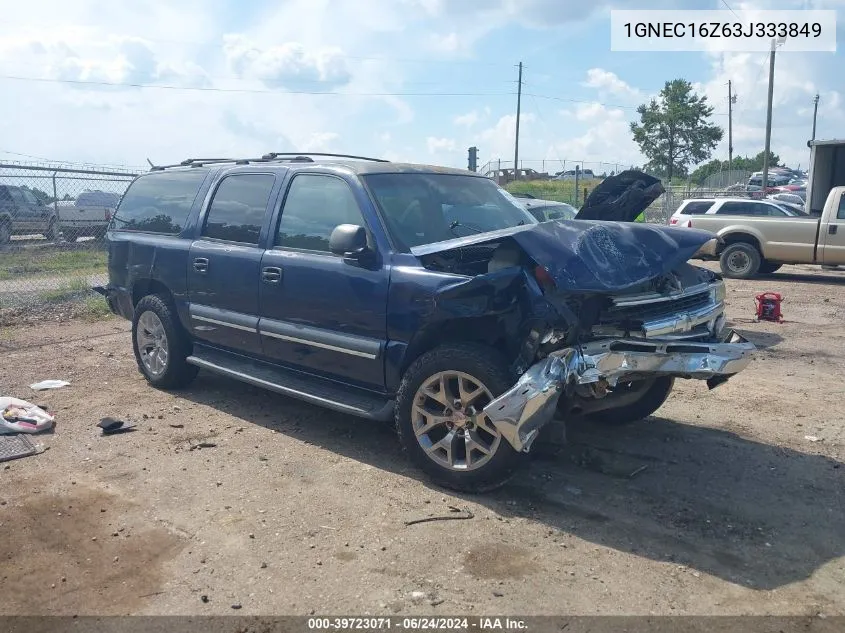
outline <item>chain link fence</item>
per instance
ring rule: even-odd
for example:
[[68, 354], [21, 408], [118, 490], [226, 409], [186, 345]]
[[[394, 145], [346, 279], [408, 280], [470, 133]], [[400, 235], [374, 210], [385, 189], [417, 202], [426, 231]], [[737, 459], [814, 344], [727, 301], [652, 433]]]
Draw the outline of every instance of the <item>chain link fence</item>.
[[97, 296], [91, 290], [91, 286], [105, 283], [107, 258], [104, 238], [109, 221], [121, 197], [136, 174], [129, 170], [95, 169], [35, 164], [1, 163], [0, 168], [0, 310], [13, 309], [35, 310], [70, 301], [83, 301]]

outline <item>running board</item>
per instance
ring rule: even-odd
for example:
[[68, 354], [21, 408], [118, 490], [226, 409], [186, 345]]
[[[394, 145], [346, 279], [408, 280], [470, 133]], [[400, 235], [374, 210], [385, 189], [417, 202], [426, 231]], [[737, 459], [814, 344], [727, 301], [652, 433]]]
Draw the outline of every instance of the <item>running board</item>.
[[259, 387], [330, 409], [364, 418], [383, 421], [391, 420], [394, 415], [394, 401], [353, 387], [347, 387], [302, 373], [293, 371], [235, 354], [195, 344], [194, 353], [185, 360], [192, 365]]

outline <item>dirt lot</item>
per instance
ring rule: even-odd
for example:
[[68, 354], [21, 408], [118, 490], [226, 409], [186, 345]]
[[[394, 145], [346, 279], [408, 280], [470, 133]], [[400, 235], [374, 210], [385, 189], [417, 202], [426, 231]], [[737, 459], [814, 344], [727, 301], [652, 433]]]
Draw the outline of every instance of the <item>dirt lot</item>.
[[[488, 496], [460, 496], [428, 486], [404, 460], [390, 428], [353, 419], [206, 374], [178, 395], [148, 388], [135, 368], [126, 323], [116, 320], [39, 325], [0, 332], [2, 392], [49, 405], [58, 414], [55, 433], [36, 437], [49, 451], [0, 466], [0, 613], [14, 614], [227, 614], [238, 604], [242, 614], [374, 613], [563, 614], [845, 614], [845, 420], [841, 404], [845, 390], [845, 273], [788, 267], [763, 281], [729, 282], [729, 314], [738, 330], [761, 347], [748, 371], [710, 393], [704, 384], [683, 381], [657, 416], [623, 429], [611, 430], [571, 424], [568, 446], [556, 455], [536, 455], [527, 469], [504, 489]], [[765, 289], [784, 293], [786, 324], [754, 324], [752, 295]], [[137, 423], [136, 432], [101, 438], [94, 424], [107, 414]], [[450, 513], [448, 505], [472, 511], [474, 518], [405, 525], [406, 520]], [[71, 387], [34, 394], [27, 385], [44, 378], [69, 379]]]

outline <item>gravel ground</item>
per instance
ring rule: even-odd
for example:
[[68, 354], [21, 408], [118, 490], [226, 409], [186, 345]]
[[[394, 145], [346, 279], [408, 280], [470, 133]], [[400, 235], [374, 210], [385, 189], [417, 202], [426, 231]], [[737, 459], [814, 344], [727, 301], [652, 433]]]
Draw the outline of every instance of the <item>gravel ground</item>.
[[[718, 614], [845, 615], [845, 425], [841, 407], [845, 361], [845, 274], [795, 266], [756, 282], [729, 281], [729, 316], [736, 328], [762, 348], [749, 370], [710, 393], [703, 383], [683, 381], [657, 416], [618, 430], [571, 423], [565, 448], [540, 451], [518, 477], [493, 495], [461, 496], [429, 486], [404, 459], [390, 427], [361, 421], [203, 373], [188, 390], [171, 394], [149, 388], [136, 370], [125, 321], [50, 323], [0, 330], [2, 392], [49, 406], [58, 415], [55, 432], [35, 437], [47, 452], [0, 465], [0, 614], [491, 614]], [[784, 293], [785, 324], [754, 323], [753, 295], [766, 289]], [[136, 423], [135, 432], [102, 438], [94, 424], [105, 415]], [[70, 387], [34, 394], [27, 385], [47, 377], [70, 380]], [[472, 518], [405, 525], [405, 520], [455, 514], [450, 506], [472, 514]]]

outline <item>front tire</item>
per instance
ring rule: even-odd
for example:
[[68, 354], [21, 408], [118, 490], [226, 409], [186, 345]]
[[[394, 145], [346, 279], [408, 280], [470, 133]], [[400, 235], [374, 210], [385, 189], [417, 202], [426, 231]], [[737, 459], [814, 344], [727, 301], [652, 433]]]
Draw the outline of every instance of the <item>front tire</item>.
[[722, 253], [720, 259], [720, 267], [724, 276], [729, 278], [744, 279], [751, 279], [759, 272], [761, 265], [762, 258], [758, 249], [752, 244], [745, 242], [737, 242], [727, 246]]
[[604, 410], [591, 414], [586, 417], [592, 421], [611, 426], [622, 426], [646, 418], [654, 413], [664, 404], [671, 392], [674, 384], [674, 377], [657, 377], [653, 383], [643, 394], [641, 398], [632, 403], [622, 407]]
[[776, 263], [772, 263], [767, 261], [763, 261], [760, 266], [759, 272], [765, 274], [770, 274], [775, 272], [781, 268], [783, 264]]
[[2, 221], [0, 224], [0, 246], [8, 244], [11, 240], [11, 225], [6, 221]]
[[198, 367], [189, 364], [185, 361], [191, 350], [191, 343], [178, 320], [170, 303], [165, 297], [158, 295], [147, 295], [140, 300], [135, 309], [132, 328], [133, 348], [139, 369], [150, 384], [159, 388], [172, 389], [187, 386], [197, 375]]
[[488, 403], [511, 387], [515, 379], [510, 373], [503, 358], [493, 349], [478, 344], [446, 344], [421, 355], [405, 373], [396, 398], [396, 425], [400, 441], [409, 458], [436, 483], [444, 487], [464, 492], [484, 492], [501, 486], [512, 476], [524, 456], [513, 449], [481, 410]]

